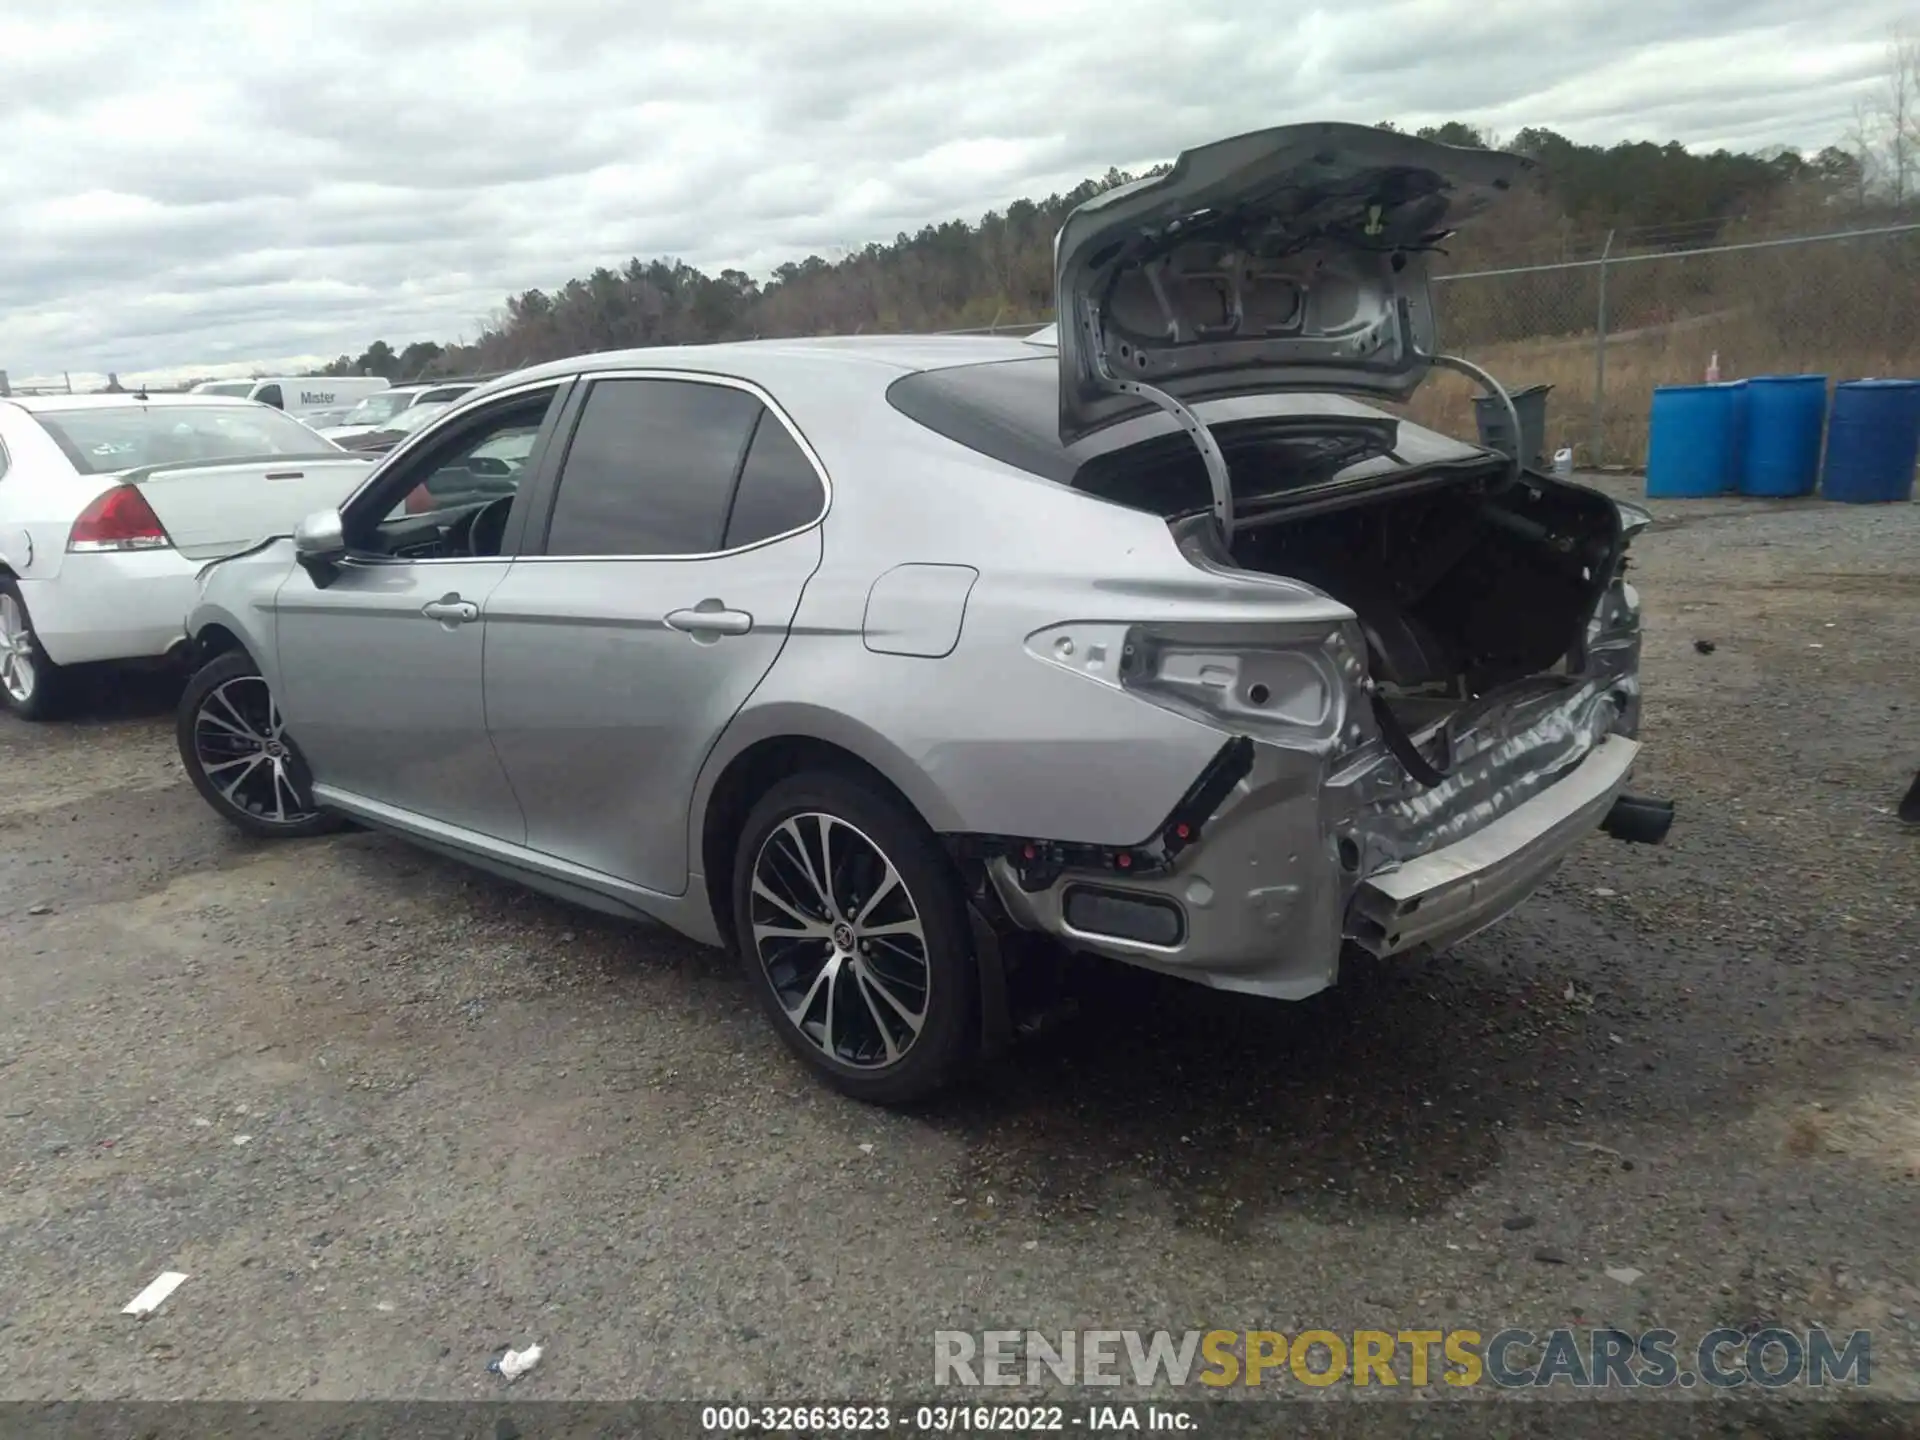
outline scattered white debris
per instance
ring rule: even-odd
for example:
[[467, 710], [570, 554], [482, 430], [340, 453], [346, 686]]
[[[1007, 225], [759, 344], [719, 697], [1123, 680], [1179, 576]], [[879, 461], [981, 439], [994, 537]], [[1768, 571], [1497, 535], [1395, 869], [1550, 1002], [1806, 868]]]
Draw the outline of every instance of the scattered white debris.
[[1823, 649], [1824, 647], [1822, 643], [1818, 642], [1809, 642], [1806, 648], [1819, 649]]
[[232, 1143], [237, 1146], [243, 1146], [249, 1144], [254, 1137], [250, 1134], [240, 1134], [233, 1137]]
[[1577, 995], [1577, 991], [1574, 982], [1569, 981], [1564, 992], [1563, 997], [1566, 1001], [1571, 1002], [1575, 1000]]
[[1609, 1033], [1608, 1038], [1611, 1043], [1617, 1045], [1624, 1043], [1622, 1037], [1615, 1033]]
[[156, 1310], [188, 1276], [183, 1272], [163, 1272], [129, 1302], [120, 1313], [138, 1316], [144, 1316]]
[[538, 1363], [542, 1353], [540, 1345], [535, 1343], [520, 1351], [508, 1350], [498, 1359], [490, 1363], [489, 1370], [511, 1381], [528, 1372]]
[[1593, 892], [1596, 896], [1604, 898], [1609, 898], [1613, 897], [1618, 893], [1614, 890], [1606, 887], [1596, 887]]
[[1028, 1251], [1033, 1251], [1038, 1249], [1039, 1242], [1036, 1240], [1029, 1240], [1024, 1242], [1022, 1248]]
[[861, 1143], [858, 1148], [862, 1154], [871, 1156], [875, 1151], [876, 1146], [872, 1143]]
[[380, 1301], [375, 1304], [376, 1311], [384, 1313], [392, 1313], [397, 1308], [392, 1302], [386, 1301]]
[[1609, 1267], [1604, 1272], [1607, 1277], [1625, 1285], [1632, 1285], [1642, 1277], [1643, 1272], [1637, 1268], [1629, 1267]]
[[200, 1128], [210, 1128], [213, 1123], [211, 1119], [204, 1117], [194, 1117], [192, 1121], [193, 1126]]

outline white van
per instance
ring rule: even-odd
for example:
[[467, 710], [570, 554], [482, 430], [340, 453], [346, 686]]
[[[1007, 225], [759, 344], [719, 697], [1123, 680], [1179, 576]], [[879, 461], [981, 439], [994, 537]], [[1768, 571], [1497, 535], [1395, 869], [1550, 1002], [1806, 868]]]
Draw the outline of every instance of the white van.
[[345, 411], [367, 397], [390, 388], [390, 381], [380, 377], [308, 377], [269, 377], [201, 382], [192, 387], [192, 393], [210, 394], [255, 400], [282, 410], [304, 421], [312, 421], [323, 412]]

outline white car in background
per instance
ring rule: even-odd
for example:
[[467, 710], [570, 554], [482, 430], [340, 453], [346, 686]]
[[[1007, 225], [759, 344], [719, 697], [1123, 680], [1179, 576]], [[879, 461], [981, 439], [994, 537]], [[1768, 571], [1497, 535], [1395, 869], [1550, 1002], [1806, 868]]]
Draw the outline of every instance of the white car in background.
[[179, 656], [201, 566], [291, 531], [305, 514], [339, 505], [368, 474], [369, 462], [342, 450], [297, 420], [263, 404], [212, 395], [135, 394], [23, 397], [0, 400], [0, 705], [26, 719], [51, 718], [70, 694], [71, 667], [100, 662], [163, 662]]
[[394, 386], [363, 399], [336, 425], [323, 428], [329, 439], [344, 441], [392, 429], [398, 418], [413, 407], [425, 405], [443, 406], [452, 403], [478, 387], [479, 381], [421, 382]]

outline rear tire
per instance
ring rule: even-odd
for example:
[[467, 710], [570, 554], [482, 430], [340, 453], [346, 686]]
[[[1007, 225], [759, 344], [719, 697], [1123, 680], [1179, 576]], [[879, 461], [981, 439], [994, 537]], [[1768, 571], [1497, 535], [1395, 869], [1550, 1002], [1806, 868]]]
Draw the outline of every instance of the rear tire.
[[56, 719], [65, 714], [72, 693], [71, 674], [50, 660], [40, 643], [17, 581], [0, 576], [0, 704], [20, 719], [37, 722]]
[[270, 690], [254, 662], [242, 651], [229, 651], [206, 664], [188, 682], [177, 711], [176, 733], [181, 759], [196, 789], [221, 817], [245, 833], [262, 838], [300, 838], [330, 833], [344, 827], [343, 818], [319, 809], [311, 797], [311, 775], [292, 738], [286, 734]]
[[963, 892], [951, 861], [919, 816], [874, 784], [825, 770], [798, 774], [772, 787], [751, 810], [740, 835], [733, 871], [733, 909], [739, 955], [768, 1018], [788, 1048], [836, 1088], [854, 1099], [886, 1106], [912, 1105], [947, 1087], [978, 1053], [978, 976]]

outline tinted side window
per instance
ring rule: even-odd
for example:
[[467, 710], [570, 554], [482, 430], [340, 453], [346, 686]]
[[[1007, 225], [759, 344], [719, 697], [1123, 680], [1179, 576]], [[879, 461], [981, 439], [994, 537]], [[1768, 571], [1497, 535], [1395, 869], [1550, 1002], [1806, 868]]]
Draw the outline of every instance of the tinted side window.
[[786, 426], [772, 413], [762, 410], [740, 479], [726, 533], [725, 547], [730, 549], [749, 544], [805, 526], [819, 516], [825, 498], [817, 472]]
[[260, 402], [278, 408], [284, 408], [284, 403], [281, 387], [276, 384], [262, 387], [257, 393], [254, 398]]
[[683, 381], [615, 379], [597, 382], [590, 391], [562, 468], [545, 548], [549, 555], [670, 555], [719, 551], [733, 482], [760, 402], [749, 393], [723, 386]]

